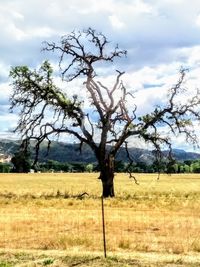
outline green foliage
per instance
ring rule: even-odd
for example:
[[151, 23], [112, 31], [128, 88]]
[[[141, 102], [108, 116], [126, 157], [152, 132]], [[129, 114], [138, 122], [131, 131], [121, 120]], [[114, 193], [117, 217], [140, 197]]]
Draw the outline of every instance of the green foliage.
[[94, 168], [93, 164], [87, 164], [85, 167], [85, 171], [91, 173], [92, 172]]
[[0, 267], [12, 267], [14, 265], [10, 265], [12, 264], [5, 262], [1, 262], [0, 260]]
[[47, 266], [53, 264], [54, 263], [54, 259], [45, 259], [43, 262], [43, 266]]
[[79, 162], [69, 162], [71, 163], [65, 162], [61, 162], [53, 160], [48, 160], [47, 162], [39, 163], [38, 162], [37, 169], [38, 171], [45, 172], [53, 171], [54, 172], [92, 172], [94, 167], [94, 165], [92, 164], [83, 163]]
[[11, 169], [11, 165], [7, 163], [0, 163], [0, 173], [9, 173]]
[[16, 154], [12, 157], [11, 162], [12, 162], [14, 166], [13, 170], [14, 172], [23, 173], [29, 172], [31, 168], [31, 165], [29, 156], [26, 155], [26, 153], [24, 153], [20, 151], [21, 152], [14, 153]]
[[34, 112], [36, 107], [41, 108], [41, 102], [45, 103], [44, 108], [41, 112], [44, 114], [49, 107], [56, 112], [64, 113], [64, 118], [67, 114], [68, 117], [73, 118], [77, 115], [76, 112], [80, 105], [80, 102], [74, 100], [76, 99], [71, 100], [54, 84], [53, 77], [53, 69], [51, 65], [48, 61], [44, 61], [41, 66], [38, 70], [32, 70], [26, 66], [20, 66], [12, 67], [10, 72], [10, 76], [13, 81], [12, 85], [15, 90], [14, 94], [10, 97], [11, 106], [11, 110], [17, 106], [23, 106], [23, 111], [27, 116], [20, 118], [24, 121], [19, 124], [17, 130], [23, 131], [25, 126], [30, 119], [36, 123], [31, 126], [34, 128], [35, 124], [41, 124], [43, 118]]
[[115, 161], [115, 171], [118, 172], [124, 172], [124, 171], [126, 168], [126, 163], [121, 160], [119, 161]]
[[25, 145], [26, 140], [25, 142], [24, 140], [21, 145], [19, 150], [15, 153], [11, 160], [14, 166], [13, 171], [19, 173], [26, 173], [30, 171], [31, 167], [31, 161], [30, 159], [31, 155], [30, 150], [28, 145]]

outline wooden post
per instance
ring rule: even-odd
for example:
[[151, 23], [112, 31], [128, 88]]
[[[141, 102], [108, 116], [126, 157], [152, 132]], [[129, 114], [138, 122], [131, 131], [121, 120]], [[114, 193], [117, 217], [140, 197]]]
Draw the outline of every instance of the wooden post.
[[105, 259], [107, 257], [106, 244], [106, 236], [105, 225], [105, 221], [104, 206], [104, 201], [103, 194], [101, 198], [102, 202], [101, 200], [102, 208], [102, 222], [103, 236], [103, 241], [104, 251], [104, 255]]

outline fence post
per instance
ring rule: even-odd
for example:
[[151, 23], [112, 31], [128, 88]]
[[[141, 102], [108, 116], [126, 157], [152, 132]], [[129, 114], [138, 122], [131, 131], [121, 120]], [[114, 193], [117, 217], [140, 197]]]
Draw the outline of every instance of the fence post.
[[104, 201], [103, 194], [101, 198], [102, 214], [102, 222], [103, 236], [103, 241], [104, 251], [104, 255], [105, 259], [107, 257], [106, 244], [106, 236], [105, 225], [105, 221], [104, 206]]

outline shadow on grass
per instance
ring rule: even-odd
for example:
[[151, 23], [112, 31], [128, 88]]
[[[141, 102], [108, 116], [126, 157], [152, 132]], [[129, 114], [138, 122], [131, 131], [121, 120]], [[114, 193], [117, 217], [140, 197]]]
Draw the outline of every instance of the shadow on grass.
[[88, 258], [80, 260], [81, 259], [77, 260], [76, 264], [75, 262], [68, 265], [69, 267], [84, 266], [102, 266], [109, 267], [114, 266], [118, 267], [127, 266], [142, 267], [142, 266], [138, 260], [131, 259], [127, 260], [123, 259], [120, 259], [116, 257], [109, 257], [105, 258], [98, 256], [93, 258]]
[[72, 264], [68, 266], [71, 267], [78, 266], [83, 264], [87, 264], [91, 262], [102, 258], [98, 256], [98, 257], [86, 259], [83, 260]]

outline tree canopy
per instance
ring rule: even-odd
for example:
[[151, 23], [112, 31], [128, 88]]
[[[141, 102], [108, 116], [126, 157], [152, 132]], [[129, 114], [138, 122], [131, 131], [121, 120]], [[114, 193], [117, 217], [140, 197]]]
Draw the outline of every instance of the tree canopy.
[[[48, 139], [50, 144], [52, 135], [57, 135], [66, 134], [73, 135], [80, 143], [80, 148], [83, 143], [88, 144], [94, 152], [100, 167], [100, 177], [103, 187], [103, 197], [114, 197], [114, 191], [113, 181], [114, 177], [114, 159], [121, 146], [125, 146], [130, 160], [131, 165], [132, 160], [128, 152], [129, 139], [133, 136], [137, 136], [154, 147], [155, 151], [155, 155], [158, 160], [161, 156], [161, 150], [163, 145], [169, 149], [169, 158], [172, 159], [171, 152], [172, 147], [170, 135], [163, 135], [160, 131], [160, 126], [164, 127], [170, 131], [175, 136], [181, 134], [185, 136], [187, 142], [198, 144], [197, 135], [192, 127], [194, 121], [199, 121], [200, 117], [200, 112], [199, 108], [200, 100], [199, 92], [197, 91], [183, 104], [177, 100], [179, 95], [183, 93], [183, 85], [186, 73], [186, 69], [180, 69], [179, 78], [176, 84], [169, 88], [165, 104], [161, 106], [157, 105], [150, 113], [137, 117], [137, 106], [134, 102], [134, 96], [127, 89], [122, 80], [124, 72], [116, 70], [115, 75], [115, 80], [112, 86], [108, 86], [100, 81], [97, 71], [99, 66], [108, 63], [113, 64], [114, 60], [126, 55], [127, 51], [120, 49], [118, 45], [112, 48], [107, 38], [101, 33], [99, 33], [89, 27], [86, 31], [75, 31], [65, 36], [63, 36], [58, 44], [45, 42], [44, 46], [44, 50], [58, 53], [59, 57], [58, 63], [63, 81], [67, 84], [66, 91], [61, 90], [54, 82], [53, 68], [48, 61], [43, 62], [41, 66], [38, 70], [32, 70], [26, 66], [21, 66], [13, 67], [10, 73], [12, 80], [13, 93], [10, 99], [11, 105], [11, 110], [17, 107], [20, 109], [19, 120], [16, 130], [21, 133], [23, 139], [34, 139], [36, 142], [36, 150], [37, 152], [43, 140]], [[84, 81], [85, 90], [91, 106], [96, 115], [96, 122], [92, 118], [92, 112], [88, 113], [87, 109], [77, 95], [70, 98], [67, 93], [71, 90], [70, 82], [81, 77]], [[128, 109], [127, 100], [131, 98], [133, 99], [133, 106], [132, 110]], [[101, 137], [97, 140], [97, 135]]]

